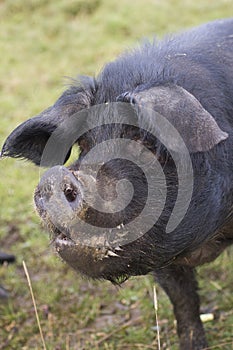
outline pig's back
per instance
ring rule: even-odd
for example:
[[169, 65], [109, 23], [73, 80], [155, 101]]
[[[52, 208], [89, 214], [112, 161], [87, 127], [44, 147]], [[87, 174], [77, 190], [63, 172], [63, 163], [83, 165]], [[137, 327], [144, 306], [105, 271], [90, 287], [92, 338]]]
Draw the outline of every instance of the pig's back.
[[167, 83], [174, 83], [183, 87], [193, 94], [212, 115], [217, 119], [227, 118], [231, 124], [233, 113], [233, 19], [214, 21], [189, 30], [183, 33], [172, 36], [167, 36], [163, 40], [143, 43], [140, 47], [132, 51], [127, 52], [114, 61], [106, 65], [97, 79], [98, 89], [96, 97], [96, 103], [102, 103], [108, 101], [115, 101], [117, 96], [126, 91], [131, 91], [141, 85], [150, 86]]

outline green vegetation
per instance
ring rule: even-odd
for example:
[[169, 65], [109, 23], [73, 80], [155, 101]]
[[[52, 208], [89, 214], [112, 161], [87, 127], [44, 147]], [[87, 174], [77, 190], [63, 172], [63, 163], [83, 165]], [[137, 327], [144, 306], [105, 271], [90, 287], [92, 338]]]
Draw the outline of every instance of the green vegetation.
[[[17, 254], [17, 264], [0, 268], [0, 281], [11, 293], [10, 301], [0, 301], [0, 349], [41, 349], [42, 347], [29, 290], [21, 261], [26, 262], [31, 278], [47, 349], [65, 350], [100, 349], [106, 350], [157, 349], [157, 337], [155, 316], [153, 304], [153, 280], [150, 276], [130, 279], [120, 290], [105, 282], [101, 283], [84, 280], [58, 259], [49, 245], [48, 235], [41, 227], [33, 208], [32, 194], [40, 176], [40, 171], [30, 164], [10, 159], [0, 160], [0, 249]], [[0, 130], [0, 145], [15, 126], [30, 116], [34, 115], [54, 102], [64, 89], [67, 81], [64, 77], [79, 74], [97, 74], [105, 62], [109, 61], [125, 49], [132, 47], [143, 37], [152, 37], [156, 32], [160, 36], [167, 32], [175, 31], [217, 18], [228, 17], [233, 14], [233, 5], [232, 0], [213, 1], [209, 0], [135, 0], [131, 2], [127, 0], [60, 0], [53, 2], [42, 0], [6, 0], [0, 2], [0, 50], [1, 54], [0, 77], [0, 103], [1, 107]], [[198, 269], [200, 281], [203, 311], [214, 311], [217, 320], [206, 323], [207, 335], [213, 350], [232, 350], [233, 294], [232, 258], [229, 250], [212, 264]], [[163, 291], [158, 286], [158, 295], [161, 349], [176, 350], [178, 342], [175, 331], [171, 306]]]

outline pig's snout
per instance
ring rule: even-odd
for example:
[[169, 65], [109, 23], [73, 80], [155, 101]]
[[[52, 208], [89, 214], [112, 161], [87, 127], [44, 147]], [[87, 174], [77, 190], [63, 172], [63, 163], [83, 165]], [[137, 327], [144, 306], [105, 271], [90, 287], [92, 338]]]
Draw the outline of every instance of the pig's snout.
[[82, 188], [80, 181], [76, 178], [74, 174], [66, 168], [62, 166], [55, 166], [44, 173], [37, 187], [34, 198], [37, 210], [42, 217], [49, 217], [53, 221], [59, 222], [60, 221], [65, 222], [73, 217], [74, 213], [79, 211], [81, 207], [82, 199]]

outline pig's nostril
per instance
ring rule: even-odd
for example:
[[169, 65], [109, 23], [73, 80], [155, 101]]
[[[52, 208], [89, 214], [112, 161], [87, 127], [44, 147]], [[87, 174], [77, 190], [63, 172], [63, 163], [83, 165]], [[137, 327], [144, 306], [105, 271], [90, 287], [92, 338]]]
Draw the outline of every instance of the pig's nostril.
[[76, 188], [75, 188], [70, 185], [65, 185], [64, 192], [66, 199], [70, 202], [74, 202], [77, 197], [78, 192]]

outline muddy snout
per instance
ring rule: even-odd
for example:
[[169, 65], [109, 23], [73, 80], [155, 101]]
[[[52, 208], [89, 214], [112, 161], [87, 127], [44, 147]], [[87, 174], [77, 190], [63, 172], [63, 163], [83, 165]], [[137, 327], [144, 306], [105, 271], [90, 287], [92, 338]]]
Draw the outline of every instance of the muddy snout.
[[68, 222], [74, 218], [81, 209], [82, 205], [83, 192], [82, 189], [82, 184], [74, 174], [66, 168], [62, 166], [55, 166], [44, 173], [36, 189], [34, 197], [36, 208], [40, 216], [46, 221], [50, 221], [56, 226], [66, 227]]

